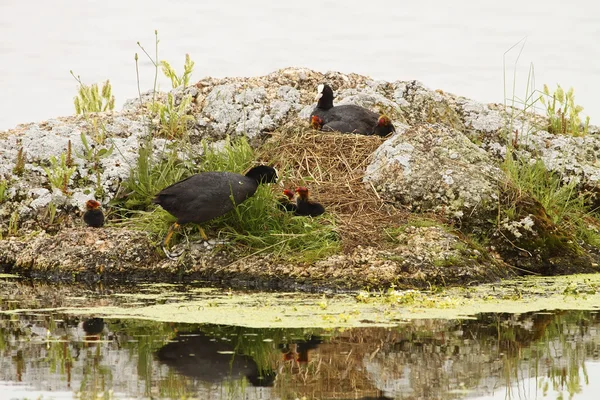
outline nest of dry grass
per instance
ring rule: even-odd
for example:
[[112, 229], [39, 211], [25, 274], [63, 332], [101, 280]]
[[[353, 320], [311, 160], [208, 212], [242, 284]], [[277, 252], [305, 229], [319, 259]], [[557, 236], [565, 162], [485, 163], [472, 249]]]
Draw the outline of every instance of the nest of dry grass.
[[385, 228], [394, 227], [406, 222], [408, 212], [385, 203], [379, 196], [373, 187], [363, 182], [366, 167], [370, 164], [374, 151], [386, 140], [376, 136], [368, 136], [315, 131], [306, 125], [274, 132], [262, 148], [260, 158], [276, 164], [284, 176], [285, 187], [308, 186], [312, 199], [324, 205], [328, 213], [335, 214], [344, 251], [354, 249], [357, 245], [381, 247], [385, 241]]

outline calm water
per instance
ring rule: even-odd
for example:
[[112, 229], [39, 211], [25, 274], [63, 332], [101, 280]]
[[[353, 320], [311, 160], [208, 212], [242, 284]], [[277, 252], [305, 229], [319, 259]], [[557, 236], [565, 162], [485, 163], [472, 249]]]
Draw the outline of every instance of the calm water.
[[255, 329], [235, 326], [173, 323], [134, 319], [101, 318], [91, 315], [73, 315], [60, 311], [62, 307], [121, 305], [130, 307], [155, 304], [149, 290], [144, 290], [145, 296], [136, 300], [100, 287], [87, 289], [58, 287], [27, 282], [5, 284], [0, 289], [0, 398], [86, 399], [143, 398], [256, 399], [554, 399], [559, 398], [596, 399], [600, 383], [600, 315], [596, 312], [580, 311], [546, 312], [522, 314], [487, 314], [466, 320], [421, 320], [403, 323], [392, 328], [317, 329]]
[[[305, 0], [301, 2], [245, 1], [200, 2], [189, 0], [102, 0], [79, 2], [71, 0], [31, 3], [18, 0], [1, 0], [0, 5], [0, 130], [17, 124], [73, 113], [72, 99], [78, 86], [68, 71], [72, 69], [88, 83], [111, 79], [119, 108], [125, 99], [135, 97], [137, 92], [134, 57], [138, 40], [149, 50], [153, 49], [154, 30], [158, 28], [161, 41], [159, 57], [181, 70], [186, 52], [196, 61], [195, 80], [207, 75], [220, 77], [262, 75], [281, 67], [304, 66], [322, 71], [335, 70], [365, 74], [377, 79], [396, 80], [419, 79], [429, 86], [488, 102], [501, 102], [503, 98], [503, 53], [526, 36], [527, 43], [518, 66], [517, 95], [523, 95], [529, 62], [534, 63], [537, 86], [559, 84], [576, 88], [576, 99], [597, 124], [600, 120], [600, 102], [596, 93], [600, 85], [600, 45], [599, 3], [586, 1], [567, 4], [558, 0], [509, 0], [490, 2], [455, 1], [451, 3], [431, 0], [415, 2]], [[142, 60], [142, 88], [150, 88], [153, 74], [150, 63]], [[507, 59], [509, 76], [518, 53], [512, 50]], [[163, 89], [170, 86], [163, 80]]]

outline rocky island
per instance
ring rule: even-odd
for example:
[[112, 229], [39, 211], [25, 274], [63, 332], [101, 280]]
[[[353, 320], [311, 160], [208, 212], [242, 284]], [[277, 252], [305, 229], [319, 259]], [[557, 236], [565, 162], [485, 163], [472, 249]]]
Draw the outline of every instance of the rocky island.
[[[599, 271], [600, 222], [597, 218], [600, 144], [598, 127], [580, 123], [574, 104], [569, 115], [565, 106], [548, 105], [546, 115], [531, 113], [528, 107], [482, 103], [438, 90], [431, 90], [418, 81], [379, 82], [365, 76], [329, 72], [324, 74], [303, 68], [287, 68], [258, 78], [205, 78], [196, 83], [164, 93], [149, 92], [127, 102], [121, 111], [85, 112], [80, 115], [24, 125], [0, 133], [0, 272], [56, 281], [99, 282], [178, 281], [206, 280], [233, 287], [369, 289], [482, 283], [517, 275], [549, 275]], [[159, 248], [162, 237], [173, 220], [148, 200], [165, 186], [200, 170], [217, 169], [240, 173], [258, 162], [273, 165], [279, 170], [281, 186], [271, 185], [234, 213], [205, 226], [209, 241], [202, 240], [191, 225], [179, 233], [177, 245], [186, 251], [176, 260], [167, 259]], [[326, 82], [336, 90], [336, 104], [356, 104], [391, 118], [397, 131], [385, 138], [314, 130], [309, 123], [317, 85]], [[283, 187], [308, 186], [312, 196], [328, 210], [316, 218], [287, 215], [276, 207]], [[88, 228], [81, 219], [87, 200], [99, 200], [107, 217], [105, 226]]]

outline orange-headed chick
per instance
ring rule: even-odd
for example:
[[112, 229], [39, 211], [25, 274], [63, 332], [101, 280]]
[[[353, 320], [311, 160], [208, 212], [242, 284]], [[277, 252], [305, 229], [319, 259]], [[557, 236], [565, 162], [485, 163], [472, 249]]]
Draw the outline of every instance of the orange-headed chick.
[[296, 211], [296, 205], [293, 201], [294, 195], [295, 195], [293, 191], [286, 188], [283, 192], [284, 197], [281, 198], [278, 205], [281, 210], [289, 212], [293, 212]]
[[310, 124], [312, 128], [316, 130], [320, 130], [323, 126], [323, 120], [319, 117], [317, 115], [313, 115], [311, 118], [311, 122]]
[[104, 226], [104, 215], [101, 209], [100, 210], [101, 204], [94, 200], [88, 200], [86, 203], [86, 211], [83, 216], [83, 220], [88, 226], [96, 228]]
[[325, 208], [319, 203], [311, 201], [309, 198], [309, 192], [308, 188], [304, 187], [299, 187], [295, 189], [298, 196], [296, 200], [296, 209], [295, 214], [301, 216], [310, 216], [314, 217], [322, 214], [325, 212]]
[[385, 115], [380, 115], [376, 125], [373, 130], [373, 135], [377, 135], [383, 137], [384, 137], [393, 132], [395, 132], [395, 128], [390, 119], [390, 118]]

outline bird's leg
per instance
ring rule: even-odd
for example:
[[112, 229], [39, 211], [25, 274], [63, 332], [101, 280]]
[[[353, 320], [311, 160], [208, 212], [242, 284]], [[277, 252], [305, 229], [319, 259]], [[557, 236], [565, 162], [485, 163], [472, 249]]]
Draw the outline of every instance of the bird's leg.
[[166, 236], [161, 245], [161, 247], [167, 258], [174, 260], [178, 258], [184, 252], [181, 252], [177, 254], [170, 253], [167, 249], [168, 242], [169, 242], [175, 230], [179, 230], [180, 226], [178, 223], [173, 223], [175, 224], [172, 224], [168, 231]]
[[204, 241], [208, 241], [208, 238], [204, 230], [201, 226], [198, 226], [199, 230], [201, 236]]
[[175, 230], [177, 230], [181, 227], [180, 226], [176, 221], [175, 223], [171, 225], [164, 240], [163, 241], [162, 245], [165, 247], [167, 246]]

